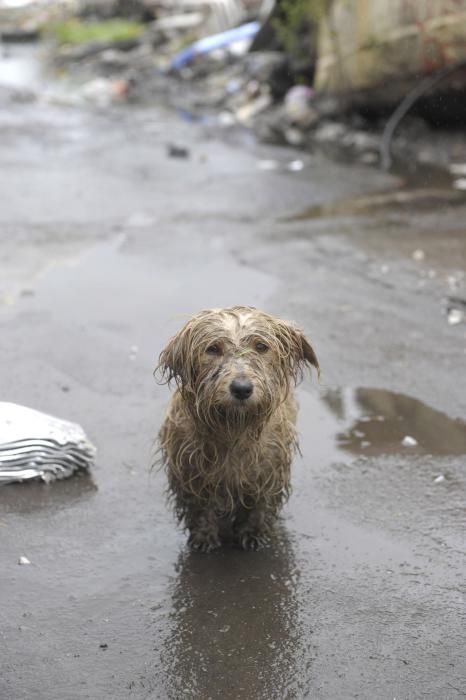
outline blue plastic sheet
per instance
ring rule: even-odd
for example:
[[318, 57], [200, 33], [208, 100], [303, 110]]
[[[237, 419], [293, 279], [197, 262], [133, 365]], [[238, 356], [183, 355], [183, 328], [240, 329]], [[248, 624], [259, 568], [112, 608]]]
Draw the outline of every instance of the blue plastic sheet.
[[171, 69], [178, 70], [192, 62], [197, 57], [208, 54], [218, 49], [224, 48], [236, 42], [254, 38], [260, 27], [260, 22], [254, 21], [226, 31], [203, 38], [197, 41], [184, 49], [174, 56], [171, 63]]

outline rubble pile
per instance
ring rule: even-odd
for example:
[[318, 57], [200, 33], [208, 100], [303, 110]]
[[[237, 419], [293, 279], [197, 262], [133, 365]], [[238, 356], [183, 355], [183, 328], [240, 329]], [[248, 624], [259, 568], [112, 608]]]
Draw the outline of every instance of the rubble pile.
[[[320, 41], [328, 35], [327, 21], [311, 22], [299, 33], [299, 53], [288, 52], [274, 29], [280, 0], [125, 0], [61, 0], [62, 15], [66, 7], [68, 20], [61, 24], [47, 22], [42, 33], [55, 69], [73, 82], [73, 89], [66, 92], [67, 101], [82, 102], [104, 108], [114, 104], [137, 102], [149, 104], [163, 97], [184, 114], [222, 128], [249, 128], [262, 141], [289, 145], [302, 149], [320, 148], [372, 165], [392, 166], [391, 154], [406, 161], [447, 167], [452, 163], [466, 163], [466, 150], [463, 127], [446, 135], [441, 148], [432, 136], [433, 127], [417, 115], [407, 114], [418, 99], [423, 97], [423, 88], [412, 94], [407, 83], [407, 108], [400, 112], [401, 131], [397, 120], [390, 122], [389, 134], [384, 127], [398, 100], [390, 108], [385, 94], [380, 103], [377, 90], [362, 103], [361, 90], [340, 89], [326, 90], [323, 84], [323, 70], [319, 58]], [[446, 71], [455, 74], [455, 90], [461, 89], [461, 74], [454, 65]], [[338, 21], [345, 27], [343, 12], [350, 11], [339, 8]], [[330, 50], [328, 43], [323, 42], [327, 55]], [[331, 80], [336, 84], [334, 67]]]

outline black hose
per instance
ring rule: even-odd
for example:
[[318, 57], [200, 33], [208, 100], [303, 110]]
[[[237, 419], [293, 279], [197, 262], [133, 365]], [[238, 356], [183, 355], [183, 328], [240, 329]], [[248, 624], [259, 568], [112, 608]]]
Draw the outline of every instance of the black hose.
[[434, 74], [423, 79], [413, 90], [408, 93], [398, 106], [390, 117], [385, 126], [382, 136], [380, 148], [381, 166], [383, 170], [388, 171], [392, 166], [391, 145], [394, 134], [401, 121], [419, 98], [435, 85], [449, 75], [466, 66], [466, 60], [464, 59], [456, 63], [441, 69]]

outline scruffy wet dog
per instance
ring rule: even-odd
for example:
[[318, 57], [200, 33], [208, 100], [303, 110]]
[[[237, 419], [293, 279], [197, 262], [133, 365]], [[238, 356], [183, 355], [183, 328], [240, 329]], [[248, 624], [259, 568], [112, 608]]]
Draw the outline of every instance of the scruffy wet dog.
[[297, 408], [292, 389], [302, 377], [306, 364], [320, 369], [315, 352], [300, 330], [291, 324], [251, 307], [234, 306], [230, 308], [203, 311], [191, 318], [160, 354], [158, 369], [167, 384], [174, 380], [177, 386], [159, 435], [160, 446], [176, 515], [189, 531], [189, 543], [192, 549], [208, 552], [221, 546], [221, 522], [230, 521], [236, 542], [245, 550], [255, 550], [265, 543], [271, 532], [279, 510], [290, 493], [290, 464], [297, 445], [295, 425]]

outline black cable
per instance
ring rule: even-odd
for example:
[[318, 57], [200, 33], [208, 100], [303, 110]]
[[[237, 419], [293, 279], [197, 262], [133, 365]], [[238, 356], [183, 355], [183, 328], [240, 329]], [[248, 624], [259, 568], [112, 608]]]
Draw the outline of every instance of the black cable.
[[452, 73], [461, 68], [466, 67], [466, 60], [462, 60], [454, 64], [443, 68], [434, 74], [423, 79], [413, 90], [408, 93], [395, 110], [387, 122], [383, 131], [380, 148], [381, 168], [387, 171], [390, 169], [392, 164], [391, 145], [394, 134], [401, 121], [419, 98], [436, 84]]

